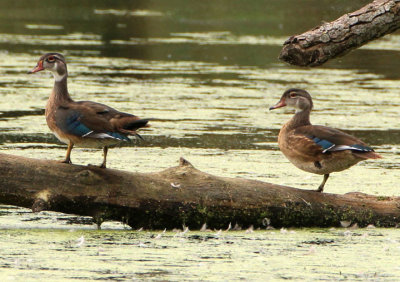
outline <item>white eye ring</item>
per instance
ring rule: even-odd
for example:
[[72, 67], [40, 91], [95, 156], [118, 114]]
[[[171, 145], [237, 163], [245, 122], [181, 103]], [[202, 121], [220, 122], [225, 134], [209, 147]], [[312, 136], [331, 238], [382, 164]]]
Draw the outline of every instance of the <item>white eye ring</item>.
[[298, 96], [297, 95], [296, 93], [290, 93], [290, 96], [289, 94], [290, 98], [294, 98]]

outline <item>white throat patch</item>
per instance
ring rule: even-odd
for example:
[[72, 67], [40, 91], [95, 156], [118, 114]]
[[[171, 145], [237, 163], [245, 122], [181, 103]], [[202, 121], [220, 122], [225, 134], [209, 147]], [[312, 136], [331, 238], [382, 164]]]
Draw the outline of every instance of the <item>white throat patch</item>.
[[57, 73], [59, 72], [56, 71], [52, 72], [55, 80], [57, 82], [58, 82], [62, 80], [63, 80], [66, 75], [67, 74], [62, 75], [62, 76]]
[[56, 82], [58, 82], [64, 79], [64, 77], [68, 74], [66, 73], [62, 74], [64, 75], [59, 75], [57, 71], [58, 67], [58, 64], [60, 64], [56, 61], [52, 69], [51, 70], [52, 73]]

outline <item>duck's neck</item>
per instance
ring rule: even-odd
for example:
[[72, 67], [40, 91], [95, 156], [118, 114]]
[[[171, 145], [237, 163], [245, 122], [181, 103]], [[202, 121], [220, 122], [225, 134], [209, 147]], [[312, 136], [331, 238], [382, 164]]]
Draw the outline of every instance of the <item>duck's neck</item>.
[[311, 125], [310, 120], [310, 115], [311, 109], [303, 109], [305, 110], [297, 111], [296, 111], [295, 115], [291, 118], [287, 124], [287, 130], [291, 130], [297, 128], [301, 126]]
[[54, 78], [55, 78], [53, 90], [51, 95], [48, 100], [52, 100], [54, 104], [59, 105], [70, 102], [72, 102], [72, 100], [69, 94], [67, 86], [67, 74], [63, 75], [65, 76], [59, 77], [55, 76]]

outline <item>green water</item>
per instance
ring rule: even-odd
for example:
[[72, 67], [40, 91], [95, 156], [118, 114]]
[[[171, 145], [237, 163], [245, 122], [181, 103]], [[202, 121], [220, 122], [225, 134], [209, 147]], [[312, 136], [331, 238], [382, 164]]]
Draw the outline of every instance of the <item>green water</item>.
[[[43, 116], [43, 110], [54, 80], [49, 73], [27, 74], [43, 53], [54, 51], [63, 53], [68, 61], [70, 93], [75, 100], [93, 100], [139, 116], [157, 118], [150, 129], [140, 132], [146, 141], [125, 144], [109, 151], [107, 167], [129, 171], [152, 172], [176, 165], [182, 155], [199, 169], [216, 175], [254, 179], [307, 189], [316, 189], [323, 177], [298, 170], [285, 159], [277, 147], [277, 135], [282, 125], [294, 113], [287, 109], [269, 113], [268, 108], [277, 102], [284, 90], [294, 86], [307, 89], [314, 98], [313, 123], [340, 128], [359, 137], [372, 146], [385, 159], [367, 161], [340, 173], [333, 173], [324, 190], [331, 193], [363, 192], [375, 195], [399, 196], [400, 130], [399, 62], [400, 34], [394, 34], [356, 50], [317, 69], [305, 69], [288, 66], [276, 60], [282, 44], [290, 35], [299, 33], [364, 5], [370, 1], [298, 1], [292, 0], [222, 1], [49, 1], [2, 0], [0, 7], [0, 152], [43, 159], [63, 159], [66, 149], [50, 132]], [[399, 280], [400, 237], [397, 230], [374, 229], [294, 230], [208, 232], [133, 231], [119, 223], [103, 223], [103, 231], [97, 231], [89, 218], [46, 212], [32, 214], [30, 210], [0, 205], [0, 280], [99, 280], [113, 279], [118, 280], [146, 279], [161, 280], [259, 280], [263, 279], [334, 280]], [[101, 164], [101, 151], [75, 148], [72, 153], [72, 162], [79, 164]]]
[[337, 229], [327, 230], [282, 230], [247, 232], [243, 231], [215, 232], [166, 232], [126, 231], [48, 230], [0, 230], [0, 243], [8, 248], [1, 248], [0, 266], [3, 270], [0, 274], [2, 281], [12, 280], [39, 279], [46, 281], [83, 280], [138, 280], [147, 279], [169, 281], [195, 280], [218, 281], [241, 280], [249, 281], [260, 280], [345, 280], [373, 281], [396, 280], [399, 269], [400, 251], [399, 234], [393, 230], [372, 229], [347, 231]]

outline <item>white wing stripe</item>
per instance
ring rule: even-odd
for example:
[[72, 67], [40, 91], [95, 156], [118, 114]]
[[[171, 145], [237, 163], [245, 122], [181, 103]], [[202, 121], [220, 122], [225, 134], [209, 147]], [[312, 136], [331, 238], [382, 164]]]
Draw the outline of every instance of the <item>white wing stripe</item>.
[[326, 152], [327, 150], [331, 151], [335, 151], [350, 150], [362, 151], [366, 152], [364, 151], [368, 151], [370, 150], [354, 147], [346, 145], [337, 145], [339, 146], [334, 146], [327, 149], [322, 152]]
[[83, 136], [82, 137], [94, 138], [105, 139], [109, 139], [122, 140], [122, 139], [115, 137], [105, 133], [93, 133], [93, 131], [86, 134]]

